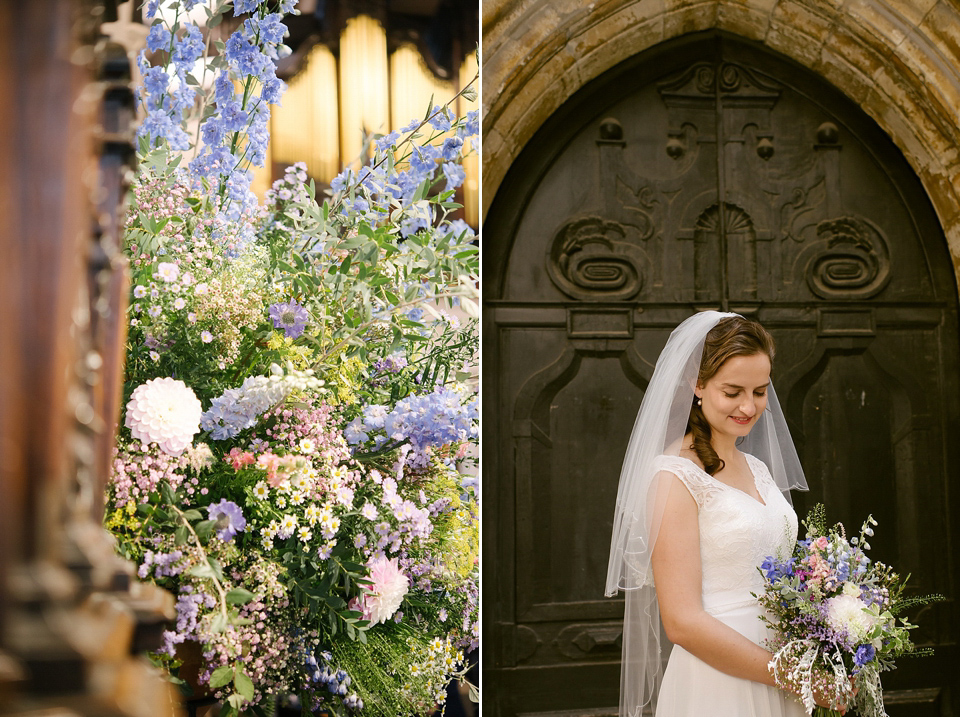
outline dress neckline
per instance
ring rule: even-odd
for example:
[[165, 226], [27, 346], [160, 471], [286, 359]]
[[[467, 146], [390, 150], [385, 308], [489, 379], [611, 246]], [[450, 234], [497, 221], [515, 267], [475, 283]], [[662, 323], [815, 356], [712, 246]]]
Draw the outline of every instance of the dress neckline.
[[675, 457], [688, 463], [703, 475], [713, 482], [719, 485], [741, 494], [762, 507], [769, 506], [762, 493], [756, 473], [751, 463], [749, 454], [743, 453], [757, 493], [759, 499], [740, 489], [716, 478], [707, 472], [695, 462], [685, 456], [677, 455]]

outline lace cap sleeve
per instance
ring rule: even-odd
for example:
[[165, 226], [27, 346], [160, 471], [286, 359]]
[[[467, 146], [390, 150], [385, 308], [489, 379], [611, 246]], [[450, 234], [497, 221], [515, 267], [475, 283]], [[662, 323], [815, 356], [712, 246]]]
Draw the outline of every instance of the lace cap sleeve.
[[689, 460], [678, 456], [661, 455], [654, 460], [654, 468], [658, 471], [666, 471], [676, 476], [686, 487], [697, 504], [698, 508], [702, 507], [711, 494], [715, 492], [717, 487], [701, 469]]

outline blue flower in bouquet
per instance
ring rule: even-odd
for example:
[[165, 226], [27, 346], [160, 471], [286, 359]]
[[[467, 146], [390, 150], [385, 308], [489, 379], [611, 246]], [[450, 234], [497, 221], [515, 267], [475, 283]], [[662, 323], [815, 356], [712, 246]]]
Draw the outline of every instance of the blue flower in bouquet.
[[774, 581], [784, 577], [788, 577], [794, 575], [794, 568], [795, 558], [791, 558], [785, 562], [780, 561], [769, 555], [760, 566], [768, 581]]
[[185, 25], [185, 32], [183, 36], [177, 40], [174, 46], [172, 58], [175, 64], [184, 71], [189, 71], [202, 55], [204, 50], [204, 42], [202, 34], [197, 26], [192, 24]]
[[308, 319], [307, 310], [293, 299], [290, 302], [271, 305], [268, 312], [275, 328], [284, 330], [285, 336], [292, 338], [297, 338], [302, 334]]
[[217, 536], [225, 542], [231, 541], [238, 532], [242, 532], [247, 525], [241, 509], [236, 503], [223, 499], [217, 504], [211, 503], [208, 507], [210, 519], [217, 521]]
[[863, 644], [858, 647], [854, 656], [854, 661], [857, 667], [861, 667], [875, 658], [876, 651], [872, 644]]
[[344, 430], [344, 436], [348, 443], [354, 444], [366, 442], [369, 438], [369, 434], [364, 431], [364, 425], [361, 417], [357, 417], [346, 426]]
[[370, 430], [382, 429], [386, 418], [388, 414], [387, 407], [382, 405], [371, 405], [364, 407], [363, 412], [364, 419], [363, 422], [364, 427]]
[[273, 45], [280, 44], [287, 32], [287, 28], [282, 22], [282, 15], [278, 13], [271, 13], [262, 18], [258, 17], [254, 17], [247, 19], [244, 23], [245, 34], [251, 38], [255, 38], [259, 35], [261, 42], [265, 42]]
[[445, 140], [441, 148], [441, 155], [444, 160], [453, 161], [457, 159], [461, 151], [463, 144], [462, 138], [458, 137], [450, 137]]
[[401, 352], [395, 352], [377, 361], [374, 365], [374, 371], [378, 373], [384, 372], [389, 373], [397, 373], [403, 368], [407, 366], [407, 359]]
[[437, 160], [441, 155], [441, 150], [431, 145], [415, 146], [414, 147], [409, 160], [411, 166], [415, 171], [423, 173], [431, 171], [437, 165]]
[[436, 129], [443, 132], [450, 130], [452, 123], [448, 108], [442, 108], [438, 106], [434, 106], [429, 123]]
[[263, 0], [235, 0], [234, 5], [234, 14], [237, 15], [253, 12], [262, 4]]
[[467, 121], [464, 128], [464, 131], [467, 136], [473, 136], [479, 134], [479, 110], [475, 110], [467, 113]]
[[465, 171], [461, 165], [451, 162], [445, 162], [442, 167], [446, 180], [444, 191], [449, 191], [457, 188], [462, 185], [466, 177]]
[[376, 147], [378, 151], [383, 152], [390, 148], [394, 147], [401, 137], [401, 132], [396, 130], [377, 139], [375, 142]]
[[159, 50], [165, 50], [170, 41], [171, 33], [162, 23], [157, 23], [152, 26], [147, 37], [147, 47], [151, 52], [155, 52]]

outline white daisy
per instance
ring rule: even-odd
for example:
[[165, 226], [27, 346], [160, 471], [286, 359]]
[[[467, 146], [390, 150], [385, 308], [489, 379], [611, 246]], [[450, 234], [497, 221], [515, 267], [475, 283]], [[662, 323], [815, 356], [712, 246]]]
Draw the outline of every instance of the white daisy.
[[298, 522], [295, 516], [288, 514], [282, 518], [280, 525], [280, 534], [289, 537], [297, 529]]

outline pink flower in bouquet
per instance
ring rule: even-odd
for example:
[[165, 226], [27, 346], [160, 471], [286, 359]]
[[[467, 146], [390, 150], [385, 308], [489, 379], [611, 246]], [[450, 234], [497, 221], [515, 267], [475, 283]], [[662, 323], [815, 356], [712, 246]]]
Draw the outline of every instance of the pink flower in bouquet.
[[266, 452], [257, 457], [256, 462], [258, 466], [267, 472], [267, 481], [273, 487], [278, 487], [282, 481], [282, 476], [278, 478], [278, 470], [280, 462], [280, 457], [270, 452]]
[[303, 466], [305, 463], [302, 458], [290, 455], [280, 456], [270, 452], [266, 452], [257, 457], [256, 462], [258, 466], [267, 472], [267, 482], [273, 487], [279, 487], [284, 481], [288, 480], [292, 473]]
[[234, 447], [225, 458], [235, 470], [239, 470], [243, 467], [253, 464], [256, 460], [252, 452], [246, 451], [242, 451], [239, 447]]
[[376, 558], [367, 564], [373, 584], [368, 586], [370, 594], [364, 595], [362, 599], [354, 598], [349, 605], [351, 609], [362, 612], [364, 619], [369, 620], [371, 625], [383, 623], [395, 614], [409, 588], [409, 579], [399, 568], [397, 559]]
[[355, 597], [348, 602], [348, 609], [361, 613], [363, 620], [371, 621], [372, 615], [369, 607], [365, 598]]
[[202, 407], [194, 392], [181, 381], [168, 377], [150, 379], [135, 389], [126, 407], [125, 426], [130, 429], [132, 437], [145, 443], [157, 443], [163, 452], [178, 457], [191, 444], [193, 436], [199, 431]]

